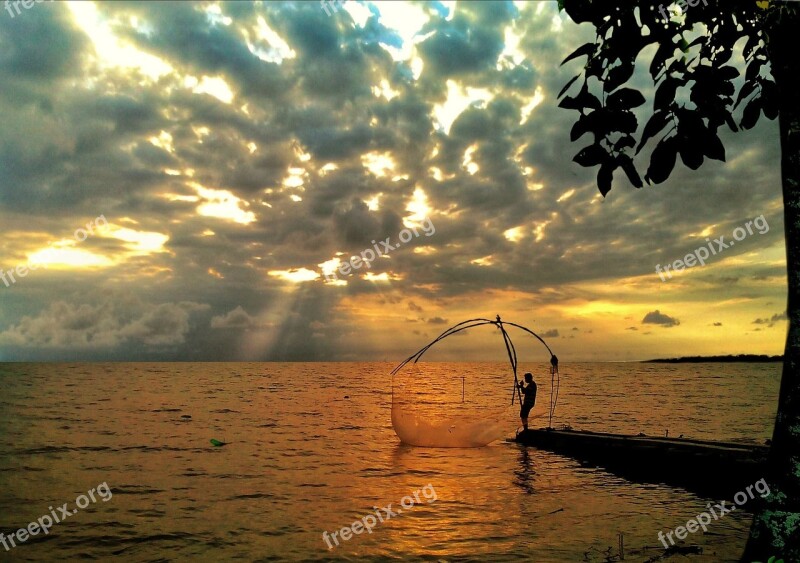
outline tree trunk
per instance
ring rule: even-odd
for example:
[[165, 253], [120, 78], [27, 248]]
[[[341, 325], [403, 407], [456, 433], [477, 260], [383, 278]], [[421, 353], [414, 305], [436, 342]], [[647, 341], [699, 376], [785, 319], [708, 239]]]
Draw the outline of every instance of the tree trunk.
[[797, 81], [800, 76], [800, 12], [789, 3], [779, 3], [775, 13], [769, 17], [765, 27], [773, 75], [778, 88], [780, 137], [782, 156], [781, 164], [788, 280], [788, 294], [787, 311], [789, 322], [777, 415], [765, 477], [771, 492], [757, 508], [742, 561], [750, 562], [757, 561], [766, 563], [773, 556], [775, 561], [782, 559], [787, 563], [800, 561], [800, 108]]

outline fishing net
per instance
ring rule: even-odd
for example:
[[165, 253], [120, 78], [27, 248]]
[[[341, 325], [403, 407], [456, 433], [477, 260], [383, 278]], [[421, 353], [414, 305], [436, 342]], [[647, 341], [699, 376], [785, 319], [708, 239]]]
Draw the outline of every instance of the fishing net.
[[[395, 432], [403, 443], [417, 446], [440, 447], [481, 447], [501, 438], [515, 422], [519, 422], [520, 395], [516, 388], [517, 376], [517, 359], [516, 350], [503, 324], [519, 328], [534, 336], [551, 351], [540, 337], [525, 327], [511, 323], [503, 323], [498, 316], [497, 320], [477, 319], [460, 323], [442, 333], [439, 337], [397, 366], [392, 373], [392, 422]], [[462, 372], [453, 373], [453, 364], [418, 362], [424, 353], [447, 337], [483, 325], [495, 325], [508, 352], [509, 364], [463, 364], [458, 367]], [[557, 375], [557, 358], [551, 353], [552, 372]], [[551, 395], [550, 418], [556, 404]], [[488, 331], [491, 327], [481, 329]]]
[[404, 443], [419, 446], [446, 447], [478, 447], [487, 445], [505, 434], [519, 409], [510, 407], [510, 375], [507, 368], [502, 371], [496, 363], [485, 367], [485, 371], [481, 372], [481, 366], [469, 365], [460, 373], [452, 373], [453, 364], [429, 363], [411, 364], [394, 375], [393, 382], [392, 409], [392, 424], [397, 435]]

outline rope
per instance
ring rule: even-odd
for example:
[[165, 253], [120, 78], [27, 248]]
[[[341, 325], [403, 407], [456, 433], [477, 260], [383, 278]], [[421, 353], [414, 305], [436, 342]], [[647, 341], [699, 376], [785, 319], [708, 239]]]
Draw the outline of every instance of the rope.
[[555, 410], [558, 398], [558, 394], [560, 386], [560, 375], [558, 369], [558, 358], [554, 355], [551, 356], [551, 380], [550, 407], [548, 428], [552, 430], [552, 420]]

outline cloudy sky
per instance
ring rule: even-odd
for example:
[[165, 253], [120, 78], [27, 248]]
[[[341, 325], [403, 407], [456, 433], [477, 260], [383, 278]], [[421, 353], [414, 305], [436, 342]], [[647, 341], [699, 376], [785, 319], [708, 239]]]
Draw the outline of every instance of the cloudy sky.
[[[605, 200], [595, 186], [595, 170], [580, 167], [570, 159], [586, 142], [568, 140], [577, 113], [557, 108], [559, 89], [580, 70], [581, 59], [560, 67], [560, 60], [595, 35], [589, 25], [577, 26], [551, 2], [349, 2], [324, 6], [319, 2], [50, 2], [0, 9], [0, 269], [0, 360], [401, 360], [456, 321], [499, 314], [543, 334], [562, 361], [630, 360], [694, 354], [781, 353], [784, 345], [786, 285], [777, 123], [763, 120], [748, 133], [722, 132], [728, 163], [708, 161], [695, 173], [680, 164], [665, 184], [636, 191], [620, 173]], [[762, 215], [762, 227], [713, 257], [662, 282], [654, 268], [676, 260]], [[487, 328], [449, 343], [440, 358], [503, 359], [502, 341]], [[352, 256], [377, 247], [383, 255], [347, 273], [336, 270]], [[518, 337], [521, 360], [547, 360], [541, 349]], [[631, 80], [649, 99], [653, 98], [645, 63]]]

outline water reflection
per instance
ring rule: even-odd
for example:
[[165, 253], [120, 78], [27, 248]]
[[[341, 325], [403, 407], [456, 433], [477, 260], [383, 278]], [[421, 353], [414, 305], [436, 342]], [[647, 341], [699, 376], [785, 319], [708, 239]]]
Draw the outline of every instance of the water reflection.
[[519, 467], [514, 472], [515, 477], [512, 482], [521, 489], [526, 494], [531, 495], [535, 493], [534, 483], [536, 474], [531, 454], [528, 447], [519, 446], [519, 452], [518, 457]]

